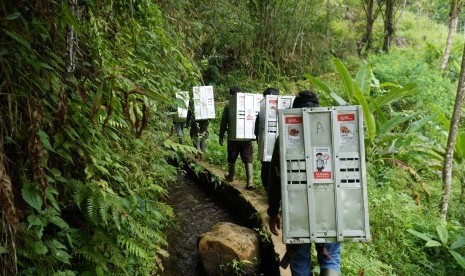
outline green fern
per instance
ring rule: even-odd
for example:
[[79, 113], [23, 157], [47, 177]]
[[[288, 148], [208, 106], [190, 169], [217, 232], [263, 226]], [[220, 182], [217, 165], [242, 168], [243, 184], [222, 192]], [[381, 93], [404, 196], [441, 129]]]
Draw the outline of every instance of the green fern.
[[112, 209], [111, 212], [111, 216], [112, 220], [115, 224], [118, 230], [120, 231], [121, 229], [121, 224], [118, 213], [116, 209]]
[[97, 221], [95, 214], [95, 202], [93, 197], [90, 197], [86, 199], [86, 207], [87, 215], [90, 219], [92, 221]]
[[101, 220], [102, 218], [103, 223], [107, 224], [108, 222], [108, 212], [110, 208], [110, 204], [101, 198], [99, 198], [99, 203], [98, 201], [99, 207], [99, 213]]
[[127, 252], [131, 255], [133, 255], [136, 257], [141, 258], [147, 260], [149, 259], [149, 254], [142, 244], [136, 240], [135, 239], [124, 236], [119, 236], [118, 239], [118, 244], [125, 248]]
[[73, 199], [76, 204], [80, 209], [83, 202], [84, 202], [85, 198], [87, 198], [86, 190], [83, 183], [79, 181], [75, 180], [71, 181], [70, 182], [70, 187], [73, 191]]
[[[88, 185], [72, 186], [76, 189], [73, 193], [73, 199], [77, 199], [81, 202], [86, 202], [86, 216], [89, 220], [96, 228], [88, 233], [93, 235], [92, 242], [86, 241], [87, 245], [80, 248], [77, 252], [89, 261], [99, 266], [108, 267], [110, 263], [120, 262], [121, 265], [121, 260], [129, 258], [145, 259], [148, 262], [156, 258], [156, 252], [162, 250], [160, 246], [166, 246], [166, 237], [161, 233], [164, 228], [159, 222], [166, 220], [166, 214], [161, 213], [159, 210], [171, 210], [164, 203], [160, 203], [151, 199], [145, 200], [139, 197], [128, 196], [124, 197], [117, 195], [111, 188], [101, 189], [96, 189], [100, 184], [96, 182], [90, 181]], [[109, 251], [112, 255], [106, 264], [101, 256], [107, 256]], [[147, 214], [138, 211], [134, 206], [139, 206]], [[84, 244], [82, 237], [79, 237], [79, 244]], [[91, 248], [97, 249], [97, 251], [92, 252]], [[119, 269], [126, 269], [124, 265]], [[104, 237], [102, 233], [107, 233]], [[111, 219], [112, 223], [108, 223]]]
[[351, 255], [345, 258], [342, 267], [343, 270], [351, 270], [347, 275], [357, 275], [361, 270], [364, 271], [364, 275], [369, 276], [382, 276], [395, 275], [393, 268], [389, 265], [383, 263], [377, 259], [364, 254], [360, 254], [355, 251], [351, 251]]

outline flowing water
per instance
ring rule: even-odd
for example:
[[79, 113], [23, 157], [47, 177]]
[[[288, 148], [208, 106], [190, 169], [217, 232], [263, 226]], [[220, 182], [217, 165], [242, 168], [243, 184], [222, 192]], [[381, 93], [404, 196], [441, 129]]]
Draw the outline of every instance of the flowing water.
[[177, 217], [177, 226], [168, 230], [168, 251], [170, 255], [169, 259], [164, 263], [165, 269], [162, 275], [169, 276], [179, 275], [190, 276], [205, 275], [201, 262], [197, 244], [198, 239], [201, 234], [208, 231], [216, 222], [232, 222], [243, 226], [236, 217], [227, 208], [216, 195], [205, 191], [195, 182], [196, 180], [190, 178], [185, 174], [181, 174], [174, 183], [170, 184], [168, 204], [173, 207]]

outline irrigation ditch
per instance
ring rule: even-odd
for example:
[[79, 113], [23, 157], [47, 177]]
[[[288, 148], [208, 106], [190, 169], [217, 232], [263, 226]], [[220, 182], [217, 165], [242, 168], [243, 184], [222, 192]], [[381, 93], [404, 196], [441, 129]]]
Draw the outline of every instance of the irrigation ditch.
[[266, 197], [253, 190], [247, 190], [243, 181], [226, 182], [223, 175], [223, 171], [199, 159], [190, 158], [176, 164], [186, 172], [169, 191], [175, 202], [171, 202], [181, 219], [178, 225], [179, 229], [168, 235], [168, 241], [170, 245], [170, 259], [167, 263], [168, 267], [162, 275], [188, 275], [192, 276], [205, 275], [199, 260], [196, 244], [192, 239], [197, 239], [200, 234], [216, 222], [225, 220], [253, 229], [259, 234], [260, 246], [260, 252], [259, 275], [291, 275], [290, 270], [279, 267], [279, 259], [285, 254], [285, 247], [282, 241], [282, 237], [272, 235], [268, 240], [260, 236], [264, 233], [267, 223], [267, 215], [266, 211], [268, 206]]

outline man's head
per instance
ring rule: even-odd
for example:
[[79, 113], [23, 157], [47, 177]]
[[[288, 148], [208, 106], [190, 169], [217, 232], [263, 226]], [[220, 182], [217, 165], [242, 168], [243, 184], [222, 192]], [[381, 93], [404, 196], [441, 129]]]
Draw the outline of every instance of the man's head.
[[277, 88], [273, 88], [271, 87], [266, 89], [265, 89], [263, 93], [263, 96], [266, 97], [268, 95], [278, 95], [279, 93], [278, 89]]
[[319, 101], [317, 96], [313, 91], [307, 90], [303, 90], [305, 91], [300, 91], [293, 101], [293, 105], [292, 106], [293, 108], [312, 107], [318, 107], [319, 105]]
[[232, 96], [238, 93], [240, 93], [240, 88], [236, 87], [237, 86], [232, 86], [229, 90], [229, 95]]

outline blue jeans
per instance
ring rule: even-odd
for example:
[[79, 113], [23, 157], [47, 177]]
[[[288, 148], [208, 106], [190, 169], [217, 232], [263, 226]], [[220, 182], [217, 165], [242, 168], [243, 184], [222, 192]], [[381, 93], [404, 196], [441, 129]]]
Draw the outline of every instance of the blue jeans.
[[[331, 269], [340, 272], [340, 266], [341, 260], [340, 256], [341, 250], [341, 244], [337, 242], [335, 243], [316, 243], [317, 255], [321, 273], [327, 269]], [[307, 276], [311, 275], [310, 252], [311, 248], [311, 244], [298, 244], [292, 245], [290, 261], [291, 268], [291, 272], [293, 276]], [[288, 248], [289, 251], [289, 245]]]

